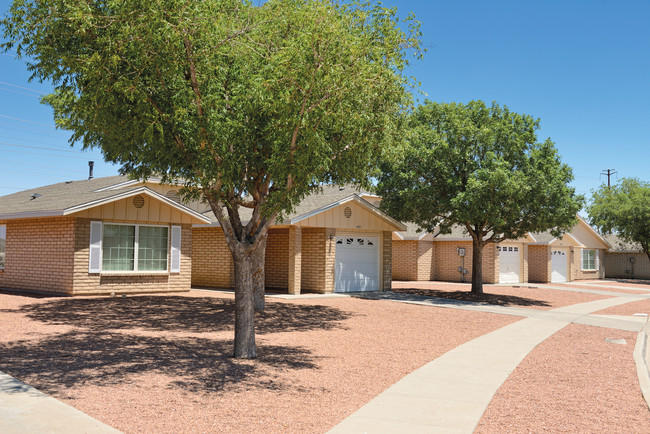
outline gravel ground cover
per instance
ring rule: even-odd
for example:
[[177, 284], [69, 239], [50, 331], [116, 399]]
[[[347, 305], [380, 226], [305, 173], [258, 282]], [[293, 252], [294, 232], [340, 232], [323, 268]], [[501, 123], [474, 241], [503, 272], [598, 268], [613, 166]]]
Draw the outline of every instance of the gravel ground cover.
[[609, 315], [633, 315], [637, 313], [644, 313], [650, 315], [650, 299], [643, 300], [612, 307], [596, 312], [596, 314]]
[[[479, 423], [475, 433], [587, 432], [628, 433], [650, 433], [650, 412], [641, 395], [632, 354], [635, 345], [636, 333], [581, 325], [569, 325], [536, 347], [512, 373], [495, 395]], [[626, 339], [625, 345], [608, 342], [604, 339]]]
[[387, 301], [346, 298], [303, 299], [295, 301], [267, 301], [267, 311], [258, 317], [258, 347], [260, 357], [254, 361], [239, 361], [231, 358], [234, 308], [232, 296], [200, 291], [182, 295], [140, 296], [109, 298], [36, 298], [0, 293], [0, 370], [33, 386], [124, 432], [324, 432], [405, 375], [465, 342], [518, 320], [514, 317], [396, 303]]
[[569, 305], [597, 300], [610, 297], [602, 295], [570, 292], [545, 288], [543, 284], [534, 287], [514, 286], [490, 286], [484, 287], [484, 295], [475, 295], [470, 292], [471, 285], [454, 284], [435, 282], [393, 282], [392, 291], [402, 293], [478, 302], [484, 304], [530, 308], [544, 310], [552, 309]]

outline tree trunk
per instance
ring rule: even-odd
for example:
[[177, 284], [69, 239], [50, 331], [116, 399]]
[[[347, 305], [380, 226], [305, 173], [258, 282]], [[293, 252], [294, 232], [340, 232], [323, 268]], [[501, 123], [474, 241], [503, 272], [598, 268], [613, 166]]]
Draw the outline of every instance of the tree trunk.
[[264, 311], [265, 309], [265, 253], [268, 235], [269, 234], [265, 234], [257, 250], [252, 255], [256, 257], [253, 260], [257, 267], [253, 274], [254, 296], [254, 307], [255, 311]]
[[471, 292], [474, 294], [483, 294], [482, 269], [482, 250], [484, 246], [482, 242], [475, 237], [473, 240], [473, 247], [472, 270], [472, 281]]
[[236, 249], [233, 253], [234, 264], [235, 296], [235, 331], [234, 354], [234, 358], [252, 359], [257, 357], [257, 352], [255, 340], [254, 305], [255, 291], [254, 276], [254, 272], [265, 264], [259, 263], [260, 257], [257, 250], [248, 255], [243, 249]]

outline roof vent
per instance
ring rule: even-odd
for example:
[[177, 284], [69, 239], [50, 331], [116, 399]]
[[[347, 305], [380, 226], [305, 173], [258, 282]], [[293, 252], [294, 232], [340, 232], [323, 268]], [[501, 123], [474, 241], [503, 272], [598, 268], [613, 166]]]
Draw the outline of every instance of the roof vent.
[[144, 196], [138, 195], [136, 196], [134, 196], [132, 202], [134, 207], [138, 209], [142, 208], [144, 205], [145, 201], [143, 197]]
[[33, 200], [41, 197], [43, 195], [39, 193], [33, 193], [31, 196], [31, 200]]
[[339, 191], [341, 191], [345, 190], [345, 187], [343, 186], [339, 186]]
[[180, 202], [180, 196], [178, 191], [173, 189], [168, 191], [167, 192], [165, 196], [168, 198], [176, 202]]
[[352, 211], [350, 207], [345, 207], [344, 211], [344, 215], [346, 218], [350, 218], [352, 214]]

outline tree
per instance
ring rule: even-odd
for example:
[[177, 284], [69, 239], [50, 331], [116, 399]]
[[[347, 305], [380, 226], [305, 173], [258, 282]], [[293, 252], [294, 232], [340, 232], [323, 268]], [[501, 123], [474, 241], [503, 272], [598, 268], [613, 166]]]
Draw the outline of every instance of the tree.
[[591, 224], [595, 226], [603, 233], [609, 233], [616, 232], [624, 241], [639, 243], [650, 260], [650, 183], [634, 178], [623, 178], [618, 184], [611, 187], [603, 186], [593, 192], [591, 202], [587, 208]]
[[536, 131], [540, 122], [527, 115], [516, 114], [494, 103], [490, 108], [481, 101], [472, 101], [466, 105], [454, 103], [446, 104], [428, 101], [416, 109], [409, 122], [410, 133], [407, 146], [400, 156], [384, 163], [378, 185], [378, 192], [383, 198], [381, 205], [389, 214], [401, 220], [414, 222], [423, 230], [432, 232], [438, 225], [442, 233], [449, 233], [453, 225], [462, 225], [473, 239], [472, 293], [482, 294], [482, 250], [486, 244], [520, 238], [531, 232], [551, 229], [558, 235], [572, 226], [583, 199], [567, 184], [573, 179], [571, 168], [561, 162], [551, 139], [537, 143]]
[[365, 184], [383, 149], [390, 148], [398, 136], [401, 113], [409, 107], [411, 82], [401, 74], [411, 53], [419, 56], [419, 28], [411, 18], [407, 34], [398, 26], [396, 11], [365, 2], [338, 3], [330, 0], [271, 0], [259, 7], [240, 0], [15, 0], [3, 23], [6, 50], [14, 47], [19, 56], [26, 54], [33, 79], [53, 81], [56, 91], [43, 100], [53, 108], [57, 126], [72, 132], [71, 142], [87, 148], [100, 148], [106, 160], [122, 164], [122, 172], [143, 180], [155, 174], [167, 182], [185, 181], [184, 198], [205, 197], [222, 227], [235, 264], [235, 358], [256, 358], [254, 322], [254, 288], [263, 288], [264, 249], [269, 225], [326, 182]]

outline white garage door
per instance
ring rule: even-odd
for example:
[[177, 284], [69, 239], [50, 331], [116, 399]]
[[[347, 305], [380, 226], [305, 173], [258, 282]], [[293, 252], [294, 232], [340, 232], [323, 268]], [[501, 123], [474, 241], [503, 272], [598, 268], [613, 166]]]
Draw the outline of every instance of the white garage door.
[[335, 260], [336, 264], [335, 277], [335, 292], [375, 291], [379, 290], [379, 237], [352, 236], [337, 236], [336, 243]]
[[552, 249], [551, 270], [552, 268], [551, 277], [551, 282], [555, 282], [558, 283], [567, 281], [567, 254], [566, 249]]
[[520, 250], [519, 246], [513, 246], [503, 245], [497, 247], [499, 254], [499, 283], [520, 283]]

